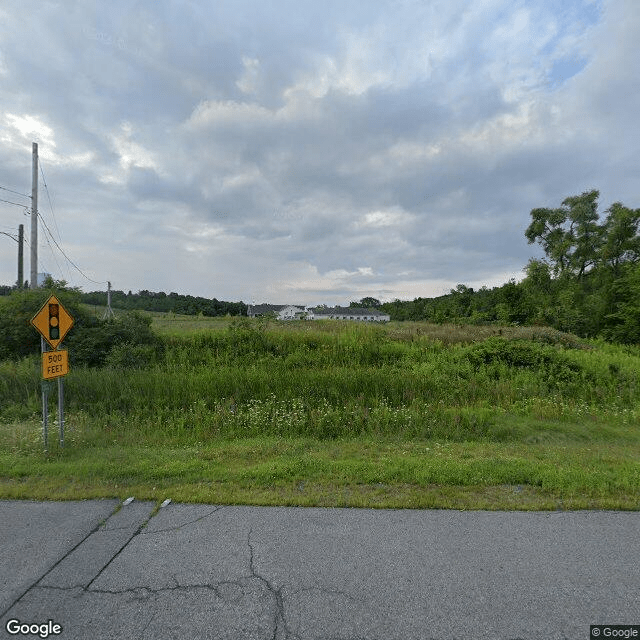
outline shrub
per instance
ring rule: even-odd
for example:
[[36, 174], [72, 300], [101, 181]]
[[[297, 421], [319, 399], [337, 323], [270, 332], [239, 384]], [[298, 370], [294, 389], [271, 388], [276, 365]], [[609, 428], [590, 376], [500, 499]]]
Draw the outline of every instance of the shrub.
[[565, 351], [539, 343], [519, 340], [508, 340], [497, 337], [492, 337], [481, 343], [473, 345], [466, 350], [466, 358], [473, 364], [476, 369], [487, 368], [494, 372], [494, 377], [499, 377], [498, 369], [502, 366], [531, 370], [543, 378], [549, 385], [570, 383], [593, 377], [582, 365], [568, 358]]
[[[135, 362], [134, 367], [145, 366], [157, 360], [162, 354], [164, 350], [164, 343], [151, 331], [151, 317], [139, 312], [129, 312], [115, 318], [103, 321], [98, 321], [95, 326], [79, 328], [69, 340], [70, 359], [73, 366], [100, 366], [107, 364], [114, 366], [122, 366], [126, 362]], [[128, 349], [132, 353], [128, 355], [124, 352]]]
[[73, 334], [80, 329], [94, 326], [95, 320], [80, 306], [79, 294], [76, 290], [61, 287], [50, 281], [52, 286], [44, 289], [30, 290], [15, 290], [8, 296], [0, 296], [0, 334], [3, 338], [0, 342], [0, 359], [19, 359], [25, 356], [40, 353], [40, 336], [36, 330], [31, 324], [31, 320], [50, 296], [55, 295], [74, 319], [74, 326], [65, 341], [65, 345], [69, 344]]

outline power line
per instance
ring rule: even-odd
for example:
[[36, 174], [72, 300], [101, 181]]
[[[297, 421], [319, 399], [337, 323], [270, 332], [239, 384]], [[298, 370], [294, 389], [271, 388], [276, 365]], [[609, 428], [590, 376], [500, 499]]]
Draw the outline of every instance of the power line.
[[38, 211], [38, 216], [42, 222], [50, 236], [56, 246], [71, 265], [87, 280], [96, 284], [103, 284], [107, 281], [96, 281], [90, 278], [71, 260], [60, 246], [56, 241], [43, 218], [41, 214]]
[[[48, 273], [52, 272], [50, 270], [44, 262], [43, 260], [40, 260], [41, 268], [44, 273]], [[23, 240], [27, 246], [27, 248], [31, 246], [29, 241], [25, 235], [23, 238]]]
[[28, 208], [28, 205], [27, 205], [23, 203], [18, 203], [10, 201], [4, 199], [0, 199], [0, 202], [4, 202], [10, 204], [21, 207], [22, 208]]
[[[52, 202], [46, 181], [41, 160], [40, 159], [39, 164], [40, 170], [42, 177], [50, 208], [54, 222], [55, 227], [58, 235], [58, 239], [59, 239], [61, 243], [61, 234], [57, 224], [57, 220], [54, 211]], [[67, 265], [67, 271], [69, 279], [72, 280], [71, 273]]]
[[[51, 234], [48, 228], [45, 223], [45, 227], [48, 234], [45, 234], [45, 238], [50, 249], [53, 258], [58, 268], [58, 272], [62, 275], [62, 270], [58, 261], [54, 253], [53, 248], [49, 240], [49, 235], [55, 244], [55, 240]], [[44, 222], [42, 218], [39, 213], [40, 219]]]
[[61, 241], [61, 235], [58, 227], [57, 222], [52, 203], [48, 188], [44, 174], [42, 165], [42, 161], [40, 159], [39, 163], [41, 174], [43, 179], [43, 183], [46, 191], [49, 204], [52, 215], [54, 220], [54, 224], [58, 233], [58, 237]]
[[19, 195], [26, 198], [31, 198], [31, 196], [24, 194], [21, 193], [5, 187], [0, 186], [0, 190], [8, 191], [9, 192], [14, 194]]
[[13, 241], [19, 242], [18, 238], [11, 234], [3, 231], [0, 231], [0, 234], [5, 235], [13, 239], [15, 240]]
[[[70, 264], [87, 280], [96, 284], [105, 284], [105, 281], [96, 281], [88, 277], [67, 255], [55, 239], [51, 231], [45, 221], [40, 212], [38, 210], [38, 215], [44, 226], [48, 235], [65, 258], [69, 264]], [[41, 159], [38, 164], [39, 164], [42, 177], [54, 222], [60, 241], [61, 241], [61, 235], [58, 226], [50, 195], [44, 174]], [[69, 271], [69, 279], [71, 279], [71, 275]]]

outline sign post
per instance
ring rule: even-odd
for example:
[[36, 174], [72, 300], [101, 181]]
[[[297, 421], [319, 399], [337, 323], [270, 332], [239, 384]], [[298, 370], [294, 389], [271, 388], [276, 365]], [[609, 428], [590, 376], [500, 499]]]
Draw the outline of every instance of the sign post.
[[[64, 409], [63, 376], [69, 373], [68, 351], [57, 348], [73, 325], [73, 318], [52, 294], [30, 322], [41, 334], [42, 369], [43, 435], [45, 452], [48, 451], [48, 398], [52, 379], [58, 378], [58, 406], [60, 447], [64, 447]], [[45, 341], [52, 347], [51, 351], [46, 349]]]

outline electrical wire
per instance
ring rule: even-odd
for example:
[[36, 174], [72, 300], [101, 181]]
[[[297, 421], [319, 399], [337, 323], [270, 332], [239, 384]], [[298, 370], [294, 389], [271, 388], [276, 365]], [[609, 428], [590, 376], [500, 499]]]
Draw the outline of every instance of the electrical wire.
[[56, 241], [43, 218], [41, 214], [38, 211], [38, 216], [43, 223], [51, 238], [56, 246], [69, 263], [87, 280], [96, 284], [106, 284], [106, 281], [96, 281], [90, 278], [71, 260], [60, 246]]
[[[49, 240], [49, 235], [55, 244], [55, 241], [48, 228], [45, 223], [45, 231], [46, 229], [45, 237], [53, 258], [55, 262], [59, 272], [62, 276], [62, 270], [53, 250], [53, 248]], [[43, 221], [41, 216], [39, 216], [42, 221]]]
[[28, 205], [26, 205], [23, 203], [18, 203], [10, 201], [4, 199], [0, 199], [0, 202], [4, 202], [10, 204], [24, 208], [28, 208]]
[[7, 191], [14, 194], [19, 195], [26, 198], [30, 198], [33, 196], [26, 195], [8, 188], [0, 186], [0, 190], [1, 190]]
[[52, 215], [54, 220], [54, 224], [59, 238], [61, 241], [61, 235], [58, 227], [56, 218], [51, 199], [50, 195], [44, 174], [43, 167], [40, 159], [39, 165], [47, 197]]
[[5, 235], [13, 239], [14, 241], [19, 242], [18, 238], [11, 234], [3, 231], [0, 231], [0, 234]]
[[[41, 174], [46, 193], [54, 223], [57, 232], [58, 238], [61, 243], [61, 234], [57, 224], [57, 221], [54, 210], [47, 183], [45, 177], [41, 159], [38, 164], [39, 164]], [[69, 281], [72, 281], [72, 275], [67, 264], [67, 272]]]
[[[43, 260], [40, 260], [40, 265], [44, 273], [50, 273], [51, 271], [44, 262]], [[22, 237], [25, 244], [26, 244], [29, 249], [31, 247], [30, 243], [26, 235]], [[15, 241], [19, 243], [19, 241], [17, 238], [13, 238]], [[4, 233], [5, 232], [0, 232], [0, 233]], [[4, 235], [8, 235], [10, 234], [6, 234]]]
[[[57, 242], [43, 218], [40, 212], [38, 212], [38, 216], [42, 222], [51, 239], [70, 265], [72, 265], [86, 280], [96, 284], [106, 284], [106, 281], [97, 281], [90, 278], [71, 260]], [[42, 177], [54, 222], [60, 241], [61, 241], [61, 235], [58, 226], [49, 191], [42, 166], [42, 162], [40, 159], [39, 164]], [[70, 271], [68, 271], [70, 281], [71, 279]]]
[[[62, 269], [61, 269], [49, 240], [50, 239], [68, 262], [72, 266], [87, 280], [95, 284], [106, 284], [106, 281], [97, 281], [90, 278], [72, 261], [64, 251], [56, 240], [40, 212], [38, 210], [37, 215], [44, 225], [46, 232], [45, 236], [53, 257], [58, 267], [58, 271], [62, 274]], [[39, 166], [48, 200], [58, 237], [61, 242], [61, 237], [47, 183], [46, 182], [41, 160], [39, 160]], [[0, 198], [0, 202], [2, 202], [23, 208], [25, 211], [25, 215], [30, 215], [29, 206], [23, 203], [18, 203]], [[0, 186], [0, 190], [6, 191], [26, 198], [31, 198], [33, 197], [5, 187]], [[11, 237], [17, 241], [15, 237], [5, 232], [0, 232]], [[46, 269], [44, 263], [40, 264]], [[25, 237], [25, 242], [29, 244]], [[67, 267], [68, 272], [70, 277], [70, 272]]]

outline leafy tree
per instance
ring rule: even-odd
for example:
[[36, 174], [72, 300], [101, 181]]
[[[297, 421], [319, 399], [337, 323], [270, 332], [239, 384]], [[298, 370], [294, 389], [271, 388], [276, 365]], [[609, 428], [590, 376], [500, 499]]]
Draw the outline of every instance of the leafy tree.
[[623, 263], [628, 262], [636, 263], [640, 261], [640, 237], [639, 233], [640, 209], [632, 210], [616, 202], [607, 211], [608, 215], [604, 224], [605, 239], [601, 258], [603, 263], [611, 267], [617, 276], [620, 272], [620, 268]]
[[632, 344], [640, 344], [640, 264], [622, 266], [620, 276], [613, 283], [611, 287], [613, 303], [613, 311], [606, 316], [606, 325], [602, 332], [602, 336], [611, 341]]
[[555, 276], [568, 274], [575, 275], [580, 278], [599, 261], [603, 239], [604, 229], [596, 223], [599, 218], [597, 210], [598, 190], [591, 190], [577, 196], [568, 197], [562, 203], [561, 207], [555, 209], [541, 208], [533, 209], [530, 214], [533, 219], [525, 233], [530, 244], [537, 241], [542, 247], [551, 263]]
[[[247, 305], [242, 302], [227, 302], [186, 295], [180, 295], [174, 292], [167, 294], [163, 292], [151, 292], [147, 290], [143, 290], [134, 295], [130, 290], [126, 295], [123, 291], [112, 290], [112, 307], [119, 309], [134, 309], [151, 311], [181, 313], [191, 315], [196, 315], [200, 313], [206, 316], [237, 315], [247, 315]], [[103, 291], [82, 294], [82, 301], [88, 304], [99, 305], [107, 305], [107, 294]]]
[[131, 366], [134, 361], [136, 366], [150, 364], [160, 358], [164, 349], [164, 342], [151, 331], [151, 316], [134, 311], [103, 321], [96, 321], [93, 327], [80, 327], [69, 341], [70, 359], [74, 365], [101, 366], [106, 363], [112, 366]]
[[373, 297], [365, 297], [358, 301], [352, 301], [349, 306], [352, 308], [377, 308], [381, 306], [381, 301]]
[[68, 344], [73, 332], [79, 327], [92, 325], [93, 319], [80, 305], [80, 294], [78, 289], [68, 287], [66, 281], [56, 281], [49, 278], [45, 282], [43, 288], [32, 290], [21, 289], [12, 291], [10, 295], [0, 298], [0, 334], [3, 338], [0, 342], [0, 359], [15, 359], [40, 352], [40, 335], [31, 324], [31, 320], [50, 296], [55, 295], [74, 319], [74, 326], [63, 344]]

